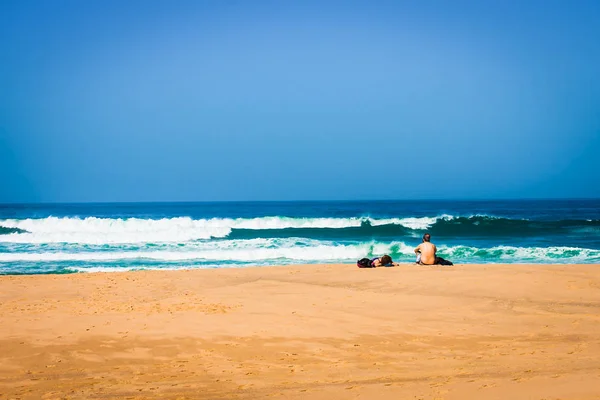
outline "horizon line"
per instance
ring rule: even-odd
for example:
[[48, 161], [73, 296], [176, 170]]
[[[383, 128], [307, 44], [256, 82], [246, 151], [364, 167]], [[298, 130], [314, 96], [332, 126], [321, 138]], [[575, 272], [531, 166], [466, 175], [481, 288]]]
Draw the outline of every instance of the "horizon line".
[[536, 197], [510, 198], [425, 198], [403, 199], [341, 199], [321, 200], [315, 199], [293, 200], [185, 200], [181, 201], [173, 200], [143, 201], [100, 201], [36, 202], [0, 202], [0, 207], [9, 206], [48, 205], [46, 206], [59, 205], [122, 205], [145, 204], [204, 204], [227, 203], [328, 203], [335, 203], [333, 202], [348, 203], [377, 202], [417, 202], [421, 201], [426, 202], [469, 202], [467, 201], [480, 202], [511, 201], [570, 201], [593, 200], [600, 200], [600, 197]]

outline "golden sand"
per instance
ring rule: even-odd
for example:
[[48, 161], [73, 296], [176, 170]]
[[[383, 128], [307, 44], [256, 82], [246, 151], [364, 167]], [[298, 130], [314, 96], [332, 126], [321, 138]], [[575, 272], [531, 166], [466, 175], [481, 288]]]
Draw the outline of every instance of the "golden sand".
[[280, 267], [0, 277], [0, 399], [84, 399], [107, 398], [130, 399], [258, 399], [262, 398], [311, 399], [600, 399], [600, 265], [462, 265], [451, 267], [407, 266], [361, 270], [351, 265], [300, 265]]

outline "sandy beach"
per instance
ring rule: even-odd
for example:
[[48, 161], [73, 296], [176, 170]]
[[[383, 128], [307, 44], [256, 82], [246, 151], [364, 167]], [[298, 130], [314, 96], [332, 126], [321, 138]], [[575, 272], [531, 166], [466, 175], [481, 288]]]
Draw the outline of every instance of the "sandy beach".
[[278, 398], [293, 399], [600, 399], [600, 270], [598, 265], [459, 265], [450, 268], [410, 266], [361, 270], [352, 265], [300, 265], [275, 267], [0, 277], [0, 399], [85, 399], [104, 398], [137, 399], [155, 398], [178, 399]]

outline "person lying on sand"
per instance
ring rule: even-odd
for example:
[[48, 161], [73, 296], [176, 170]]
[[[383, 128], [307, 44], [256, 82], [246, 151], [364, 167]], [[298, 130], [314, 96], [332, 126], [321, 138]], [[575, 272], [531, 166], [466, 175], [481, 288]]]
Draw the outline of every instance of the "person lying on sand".
[[414, 251], [417, 256], [417, 263], [421, 265], [433, 265], [437, 264], [442, 265], [453, 265], [453, 263], [440, 257], [436, 256], [437, 249], [435, 245], [430, 242], [431, 237], [429, 233], [425, 233], [423, 237], [423, 241], [420, 245], [416, 247]]
[[357, 266], [360, 268], [366, 268], [387, 267], [398, 266], [398, 263], [394, 263], [389, 255], [385, 255], [383, 256], [370, 259], [368, 258], [363, 258], [357, 261]]
[[371, 262], [372, 267], [387, 267], [396, 266], [400, 265], [398, 263], [394, 263], [392, 259], [389, 255], [384, 255], [384, 256], [372, 259]]

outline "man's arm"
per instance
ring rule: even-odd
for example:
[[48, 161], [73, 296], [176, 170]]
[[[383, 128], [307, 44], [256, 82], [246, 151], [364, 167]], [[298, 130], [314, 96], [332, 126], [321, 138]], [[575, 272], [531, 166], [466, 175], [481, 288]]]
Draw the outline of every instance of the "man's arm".
[[437, 248], [434, 244], [433, 246], [434, 254], [435, 257], [437, 254]]
[[415, 254], [417, 254], [421, 252], [420, 247], [422, 245], [417, 246], [414, 250]]

